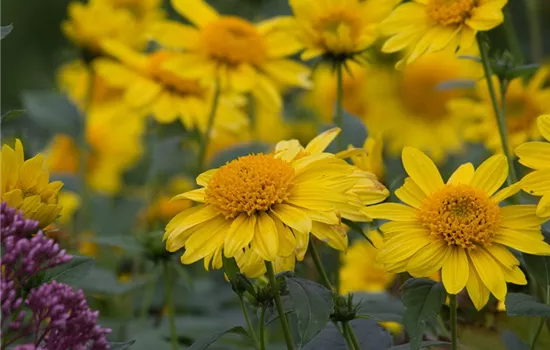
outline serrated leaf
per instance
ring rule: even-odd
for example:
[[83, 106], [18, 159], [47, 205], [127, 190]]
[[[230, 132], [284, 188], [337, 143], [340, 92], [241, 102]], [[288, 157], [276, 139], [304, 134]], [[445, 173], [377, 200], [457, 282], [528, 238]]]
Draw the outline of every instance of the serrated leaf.
[[42, 91], [29, 92], [23, 93], [23, 104], [30, 118], [38, 125], [53, 132], [60, 133], [64, 133], [74, 137], [77, 141], [82, 134], [83, 124], [83, 118], [75, 105], [65, 96], [56, 92]]
[[0, 27], [1, 31], [1, 35], [0, 40], [5, 38], [6, 36], [10, 34], [13, 29], [13, 25], [11, 23], [6, 26], [2, 26]]
[[505, 300], [506, 312], [509, 316], [518, 316], [541, 317], [550, 317], [550, 306], [544, 304], [540, 302], [533, 296], [521, 293], [508, 293]]
[[[392, 342], [391, 336], [388, 331], [384, 329], [374, 320], [354, 319], [349, 323], [355, 334], [362, 349], [373, 350], [386, 350], [391, 346]], [[341, 350], [347, 350], [348, 348], [345, 339], [336, 327], [330, 322], [322, 331], [303, 347], [304, 350], [316, 350], [320, 349]]]
[[68, 284], [72, 284], [86, 277], [93, 265], [93, 259], [88, 257], [82, 256], [77, 256], [73, 255], [72, 260], [65, 264], [56, 267], [47, 271], [45, 278], [46, 281], [54, 281], [62, 282]]
[[286, 285], [288, 291], [292, 302], [293, 309], [298, 321], [298, 328], [301, 344], [305, 344], [325, 327], [329, 319], [334, 307], [333, 303], [332, 292], [321, 285], [315, 282], [306, 279], [290, 277], [285, 277]]
[[442, 284], [423, 278], [417, 279], [410, 279], [403, 284], [403, 303], [406, 308], [404, 313], [403, 322], [408, 333], [411, 339], [411, 349], [419, 349], [422, 339], [426, 323], [438, 315], [446, 297], [446, 293]]
[[110, 342], [109, 345], [109, 349], [112, 350], [125, 350], [130, 348], [136, 341], [137, 340], [129, 340], [131, 341], [121, 342]]
[[[446, 348], [450, 348], [452, 344], [450, 342], [440, 341], [424, 341], [420, 343], [420, 348], [425, 348], [433, 346], [437, 346], [439, 348], [437, 349]], [[388, 350], [408, 350], [412, 349], [410, 343], [406, 343], [408, 344], [404, 344], [390, 347]]]
[[210, 162], [210, 166], [213, 168], [222, 166], [230, 161], [246, 155], [259, 153], [263, 153], [269, 150], [269, 146], [266, 144], [258, 142], [251, 142], [230, 147], [218, 153], [214, 156]]
[[229, 333], [240, 334], [249, 337], [248, 333], [242, 326], [236, 326], [229, 329], [217, 332], [209, 336], [195, 341], [192, 346], [187, 349], [192, 350], [201, 350], [206, 349], [215, 342], [223, 336]]

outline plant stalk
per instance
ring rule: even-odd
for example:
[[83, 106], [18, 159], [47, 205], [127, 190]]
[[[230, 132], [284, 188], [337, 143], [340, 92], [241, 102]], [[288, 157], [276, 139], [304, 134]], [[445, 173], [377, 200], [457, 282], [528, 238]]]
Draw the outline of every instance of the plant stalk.
[[361, 347], [359, 342], [353, 330], [353, 329], [349, 323], [350, 322], [342, 322], [344, 330], [345, 328], [345, 333], [350, 339], [352, 345], [355, 350], [361, 350]]
[[458, 348], [457, 333], [458, 329], [457, 320], [457, 306], [456, 295], [452, 294], [449, 294], [450, 304], [449, 302], [450, 311], [450, 315], [451, 337], [451, 349], [453, 350], [457, 350]]
[[324, 286], [329, 290], [333, 290], [333, 287], [323, 266], [320, 256], [318, 252], [314, 241], [311, 235], [310, 235], [309, 239], [310, 253], [314, 262], [315, 266]]
[[258, 339], [254, 330], [254, 328], [250, 320], [250, 319], [244, 300], [243, 296], [239, 294], [239, 298], [241, 307], [245, 318], [248, 330], [253, 341], [256, 349], [259, 349], [260, 347], [258, 343]]
[[166, 262], [164, 265], [164, 271], [163, 275], [165, 284], [165, 304], [168, 310], [169, 325], [170, 329], [170, 334], [172, 350], [178, 350], [178, 339], [176, 330], [175, 315], [175, 311], [173, 299], [173, 288], [174, 286], [173, 281], [173, 277], [171, 272], [172, 268]]
[[263, 306], [262, 305], [260, 320], [259, 319], [260, 324], [259, 324], [260, 344], [260, 350], [264, 350], [266, 349], [265, 340], [265, 316], [267, 308]]
[[279, 286], [276, 280], [274, 271], [272, 263], [269, 261], [265, 261], [266, 268], [269, 281], [270, 282], [271, 292], [274, 298], [279, 318], [283, 331], [286, 344], [288, 350], [295, 350], [294, 346], [291, 332], [290, 328], [283, 306], [280, 294]]
[[208, 117], [207, 126], [206, 130], [201, 141], [198, 157], [198, 173], [202, 173], [205, 161], [207, 148], [209, 143], [212, 130], [219, 103], [219, 100], [221, 92], [219, 77], [216, 77], [214, 84], [214, 93], [211, 107], [210, 112]]

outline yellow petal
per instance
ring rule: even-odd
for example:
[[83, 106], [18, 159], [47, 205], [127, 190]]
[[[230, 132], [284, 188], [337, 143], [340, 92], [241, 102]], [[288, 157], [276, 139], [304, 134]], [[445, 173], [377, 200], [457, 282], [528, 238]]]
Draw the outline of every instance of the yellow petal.
[[171, 3], [174, 9], [180, 14], [198, 27], [202, 27], [208, 24], [217, 20], [219, 16], [216, 10], [212, 7], [202, 0], [172, 0]]
[[550, 255], [550, 245], [543, 241], [541, 235], [533, 235], [529, 233], [522, 232], [521, 229], [514, 230], [506, 229], [501, 229], [495, 237], [493, 237], [493, 242], [498, 243], [525, 253], [537, 255]]
[[255, 252], [263, 259], [268, 261], [272, 261], [276, 259], [279, 248], [279, 244], [278, 239], [279, 235], [275, 223], [266, 212], [260, 212], [257, 214], [257, 221], [256, 230], [251, 245]]
[[548, 193], [540, 199], [539, 203], [537, 206], [536, 215], [542, 218], [549, 218], [550, 216], [550, 193]]
[[483, 283], [498, 300], [504, 300], [507, 290], [507, 288], [502, 269], [489, 253], [482, 249], [472, 249], [468, 253], [478, 275]]
[[539, 226], [548, 219], [541, 218], [536, 215], [536, 205], [525, 204], [523, 205], [513, 205], [502, 207], [501, 210], [502, 219], [501, 224], [502, 227], [522, 229], [522, 228], [526, 228]]
[[348, 239], [347, 234], [343, 226], [339, 225], [329, 225], [317, 222], [313, 222], [311, 233], [331, 247], [337, 250], [344, 251], [347, 249], [348, 243]]
[[471, 180], [471, 185], [475, 187], [483, 190], [490, 196], [494, 194], [502, 185], [505, 182], [508, 175], [508, 166], [506, 158], [504, 155], [495, 155], [483, 162], [476, 170]]
[[504, 270], [504, 274], [506, 281], [512, 283], [520, 285], [526, 285], [527, 281], [525, 276], [523, 272], [519, 267], [520, 266], [514, 266], [513, 268]]
[[421, 249], [432, 242], [429, 233], [426, 232], [424, 235], [415, 235], [405, 239], [392, 241], [392, 244], [384, 244], [377, 257], [377, 261], [383, 264], [390, 264], [405, 260], [412, 256]]
[[451, 253], [448, 259], [442, 268], [442, 272], [441, 276], [444, 287], [449, 294], [458, 294], [467, 284], [469, 276], [469, 267], [468, 258], [463, 248], [459, 247], [455, 247], [451, 249]]
[[277, 231], [279, 234], [279, 246], [278, 257], [288, 257], [292, 255], [292, 260], [295, 260], [294, 254], [294, 250], [296, 247], [296, 239], [294, 235], [292, 230], [287, 226], [283, 224], [283, 222], [276, 217], [270, 215], [277, 227]]
[[447, 183], [450, 184], [469, 184], [472, 179], [473, 176], [475, 171], [472, 163], [467, 163], [462, 165], [452, 174]]
[[406, 222], [410, 222], [417, 221], [416, 210], [409, 206], [401, 204], [395, 203], [384, 203], [376, 205], [366, 208], [365, 213], [370, 217], [374, 219], [385, 219], [395, 221]]
[[507, 268], [510, 268], [514, 266], [519, 265], [519, 262], [512, 252], [504, 246], [499, 244], [494, 244], [485, 248], [496, 260]]
[[199, 188], [201, 189], [197, 189], [183, 193], [172, 198], [171, 201], [184, 199], [188, 199], [197, 202], [204, 203], [205, 199], [205, 188]]
[[406, 204], [411, 206], [415, 208], [419, 208], [422, 203], [425, 198], [426, 200], [426, 195], [418, 185], [410, 178], [406, 178], [404, 183], [402, 187], [401, 187], [395, 191], [395, 195], [402, 201]]
[[485, 286], [480, 278], [477, 273], [472, 263], [469, 263], [469, 276], [468, 281], [466, 287], [469, 295], [474, 305], [477, 310], [481, 310], [487, 303], [489, 299], [490, 295], [489, 289]]
[[546, 140], [550, 142], [550, 114], [546, 115], [544, 115], [540, 116], [537, 120], [538, 127], [542, 135]]
[[445, 185], [437, 168], [431, 159], [418, 149], [410, 147], [405, 147], [402, 152], [402, 157], [403, 165], [410, 177], [423, 191], [427, 195], [439, 190]]
[[546, 142], [540, 142], [534, 141], [532, 142], [528, 142], [521, 145], [516, 148], [515, 153], [519, 158], [519, 162], [525, 166], [534, 169], [544, 169], [549, 167], [550, 161], [550, 143]]
[[279, 204], [275, 205], [271, 208], [271, 212], [277, 217], [285, 224], [290, 227], [296, 230], [304, 233], [308, 233], [311, 231], [312, 221], [306, 214], [303, 210], [289, 205]]
[[329, 146], [336, 137], [341, 133], [341, 129], [336, 127], [325, 131], [317, 136], [312, 140], [308, 144], [305, 149], [309, 154], [322, 153]]
[[428, 277], [441, 270], [441, 267], [446, 265], [452, 251], [444, 240], [431, 241], [432, 242], [415, 253], [410, 259], [407, 264], [407, 270], [415, 277]]
[[185, 245], [186, 250], [180, 259], [183, 264], [191, 264], [213, 253], [223, 245], [229, 225], [229, 221], [219, 218], [217, 220], [213, 220], [217, 225], [210, 230], [202, 230], [194, 233], [187, 241]]
[[243, 213], [233, 220], [227, 232], [224, 242], [224, 255], [229, 258], [234, 257], [237, 253], [237, 251], [241, 250], [249, 245], [253, 238], [256, 230], [256, 215], [248, 216], [247, 214]]
[[211, 169], [209, 170], [204, 172], [199, 175], [196, 180], [197, 184], [201, 186], [205, 186], [205, 188], [208, 184], [208, 183], [212, 177], [218, 170], [219, 169]]
[[498, 203], [514, 195], [520, 191], [521, 187], [521, 183], [518, 182], [510, 186], [504, 188], [495, 193], [492, 197], [491, 195], [491, 200], [492, 200]]
[[465, 20], [466, 25], [476, 30], [481, 31], [487, 31], [501, 24], [504, 18], [501, 10], [497, 10], [491, 7], [480, 6], [482, 7], [476, 7], [472, 10], [469, 18]]
[[540, 196], [545, 194], [550, 193], [550, 168], [533, 171], [526, 175], [521, 181], [521, 188], [525, 191], [533, 195]]

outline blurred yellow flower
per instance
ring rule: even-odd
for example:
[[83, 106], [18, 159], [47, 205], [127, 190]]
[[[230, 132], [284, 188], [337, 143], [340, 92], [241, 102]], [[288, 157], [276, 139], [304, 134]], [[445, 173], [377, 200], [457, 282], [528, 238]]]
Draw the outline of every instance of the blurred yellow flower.
[[76, 193], [71, 191], [61, 191], [58, 196], [58, 200], [62, 208], [59, 219], [58, 218], [57, 222], [62, 225], [66, 225], [72, 221], [74, 217], [75, 212], [80, 208], [81, 202], [80, 196]]
[[391, 53], [406, 49], [410, 51], [406, 58], [407, 63], [413, 62], [423, 54], [445, 50], [451, 53], [456, 52], [458, 48], [465, 51], [475, 45], [477, 31], [487, 31], [499, 25], [503, 22], [502, 8], [506, 5], [507, 0], [416, 0], [406, 2], [397, 7], [381, 25], [382, 34], [390, 37], [382, 47], [382, 52]]
[[149, 223], [156, 221], [165, 222], [186, 209], [190, 208], [194, 203], [190, 200], [182, 200], [172, 201], [171, 199], [177, 194], [189, 191], [194, 188], [194, 183], [188, 179], [183, 177], [177, 177], [172, 179], [165, 190], [161, 192], [153, 202], [149, 206], [146, 211], [146, 218]]
[[[537, 126], [537, 117], [543, 114], [550, 113], [550, 87], [544, 87], [545, 80], [550, 76], [550, 68], [541, 68], [526, 84], [521, 77], [510, 81], [506, 91], [506, 122], [510, 152], [526, 140], [539, 138], [541, 135]], [[478, 100], [466, 99], [452, 102], [451, 108], [456, 115], [466, 117], [469, 123], [465, 131], [467, 140], [477, 142], [484, 142], [487, 148], [495, 152], [502, 152], [501, 140], [490, 96], [488, 92], [486, 80], [482, 80], [477, 86]], [[497, 78], [493, 77], [496, 91], [500, 91], [500, 85]]]
[[99, 256], [99, 248], [98, 246], [95, 242], [88, 240], [96, 236], [93, 232], [86, 232], [81, 235], [81, 236], [78, 242], [78, 251], [81, 255], [95, 258]]
[[399, 0], [329, 0], [325, 1], [309, 0], [289, 0], [293, 12], [295, 21], [295, 33], [304, 50], [300, 57], [305, 61], [322, 55], [326, 55], [340, 61], [361, 53], [375, 42], [379, 35], [378, 27], [381, 21], [387, 17]]
[[508, 248], [535, 255], [550, 255], [550, 246], [544, 242], [540, 226], [546, 220], [535, 216], [536, 205], [519, 205], [499, 206], [500, 202], [519, 191], [518, 184], [497, 191], [506, 180], [508, 173], [507, 159], [502, 155], [496, 155], [486, 160], [475, 170], [471, 163], [462, 164], [445, 184], [434, 163], [418, 149], [406, 147], [402, 155], [403, 165], [409, 176], [402, 187], [395, 191], [396, 196], [405, 204], [386, 203], [366, 208], [368, 213], [374, 218], [391, 220], [380, 227], [385, 239], [377, 259], [387, 271], [397, 273], [407, 271], [415, 277], [428, 277], [440, 270], [442, 282], [448, 294], [456, 294], [465, 288], [478, 311], [486, 304], [491, 293], [499, 300], [504, 300], [507, 292], [506, 282], [527, 284], [525, 277], [519, 266], [519, 261]]
[[372, 230], [367, 234], [374, 246], [368, 241], [362, 240], [354, 242], [343, 256], [343, 261], [340, 270], [340, 294], [345, 294], [355, 292], [383, 292], [392, 284], [395, 278], [395, 274], [384, 271], [384, 266], [376, 261], [378, 250], [383, 245], [383, 238], [378, 231]]
[[[379, 179], [383, 179], [385, 173], [383, 159], [383, 142], [382, 137], [377, 136], [375, 137], [368, 137], [365, 141], [363, 148], [364, 152], [352, 152], [349, 157], [354, 165], [360, 169], [374, 174]], [[353, 151], [351, 145], [347, 150]]]
[[[93, 65], [97, 74], [106, 81], [108, 85], [124, 92], [121, 101], [129, 107], [145, 114], [152, 114], [159, 123], [170, 123], [179, 119], [187, 129], [198, 129], [202, 132], [206, 131], [209, 116], [214, 96], [214, 87], [205, 87], [200, 85], [198, 80], [185, 78], [180, 75], [165, 69], [165, 63], [174, 57], [175, 53], [164, 51], [158, 51], [148, 55], [138, 53], [126, 47], [120, 43], [110, 41], [104, 43], [103, 48], [110, 54], [120, 60], [120, 62], [106, 59], [97, 59]], [[222, 132], [236, 133], [247, 127], [248, 119], [239, 108], [244, 102], [236, 96], [222, 96], [218, 104], [212, 138], [216, 137], [217, 133]]]
[[303, 87], [309, 87], [309, 68], [287, 58], [299, 50], [300, 46], [285, 29], [285, 21], [275, 18], [255, 24], [238, 17], [221, 15], [212, 7], [203, 0], [172, 0], [172, 4], [176, 11], [195, 26], [189, 26], [173, 21], [164, 21], [155, 26], [153, 37], [163, 46], [183, 52], [166, 62], [166, 67], [184, 75], [190, 79], [199, 79], [208, 85], [212, 85], [218, 77], [221, 88], [241, 92], [250, 92], [257, 98], [277, 107], [281, 107], [281, 98], [278, 89], [280, 85]]
[[123, 9], [127, 10], [133, 14], [139, 21], [148, 23], [163, 18], [164, 13], [161, 9], [162, 4], [162, 0], [90, 0], [90, 2], [95, 3], [101, 4], [106, 6], [110, 6], [116, 9]]
[[394, 335], [398, 335], [402, 332], [404, 328], [403, 325], [397, 322], [390, 321], [387, 321], [383, 322], [379, 322], [379, 325], [384, 328], [391, 332]]
[[346, 232], [340, 224], [340, 216], [345, 212], [360, 213], [365, 209], [358, 195], [349, 192], [360, 179], [352, 175], [356, 170], [344, 161], [331, 154], [317, 152], [297, 158], [293, 149], [272, 154], [258, 154], [241, 157], [217, 169], [212, 169], [198, 176], [197, 182], [202, 188], [181, 194], [173, 199], [189, 199], [201, 203], [176, 215], [167, 225], [164, 237], [167, 250], [173, 252], [185, 247], [181, 260], [186, 265], [204, 258], [206, 267], [211, 261], [215, 268], [221, 265], [222, 252], [227, 257], [236, 257], [241, 266], [245, 258], [253, 263], [259, 261], [277, 261], [275, 267], [289, 265], [277, 263], [283, 258], [294, 263], [294, 259], [302, 260], [307, 249], [310, 232], [333, 248], [345, 251], [348, 242]]
[[538, 118], [538, 127], [540, 132], [547, 142], [541, 142], [535, 141], [522, 144], [516, 150], [516, 154], [519, 158], [519, 162], [524, 165], [535, 170], [524, 177], [521, 181], [521, 186], [523, 190], [533, 195], [542, 196], [537, 207], [537, 215], [544, 217], [550, 217], [550, 125], [550, 115], [543, 115]]
[[29, 159], [25, 160], [24, 155], [24, 150], [21, 141], [17, 139], [15, 142], [15, 149], [7, 145], [2, 145], [1, 156], [1, 200], [7, 202], [9, 207], [21, 210], [26, 218], [38, 221], [41, 228], [45, 227], [56, 219], [62, 209], [61, 205], [58, 202], [58, 194], [63, 185], [60, 181], [49, 182], [49, 173], [46, 168], [44, 162], [44, 156], [39, 154]]

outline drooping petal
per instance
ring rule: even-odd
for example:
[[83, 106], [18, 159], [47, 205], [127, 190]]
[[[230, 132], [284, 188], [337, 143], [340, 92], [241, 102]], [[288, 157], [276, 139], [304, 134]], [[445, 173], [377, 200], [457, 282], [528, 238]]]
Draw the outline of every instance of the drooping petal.
[[489, 253], [482, 249], [475, 249], [468, 251], [468, 253], [478, 275], [483, 283], [498, 300], [504, 300], [507, 290], [507, 288], [502, 269], [500, 266]]
[[469, 275], [468, 281], [466, 287], [469, 295], [475, 307], [479, 311], [486, 305], [488, 301], [490, 296], [490, 292], [481, 279], [478, 275], [472, 263], [469, 263]]
[[234, 219], [229, 228], [224, 241], [224, 255], [229, 258], [235, 256], [239, 250], [241, 250], [246, 247], [252, 240], [256, 231], [256, 215], [249, 216], [245, 213], [243, 213]]
[[458, 294], [467, 284], [469, 277], [469, 265], [468, 258], [464, 249], [460, 247], [451, 248], [451, 254], [442, 268], [442, 275], [441, 275], [443, 284], [446, 290], [450, 294]]
[[275, 223], [267, 213], [263, 212], [259, 212], [257, 215], [257, 221], [256, 230], [251, 245], [256, 253], [261, 256], [264, 260], [271, 261], [276, 260], [279, 247], [279, 243], [278, 239], [279, 235]]

